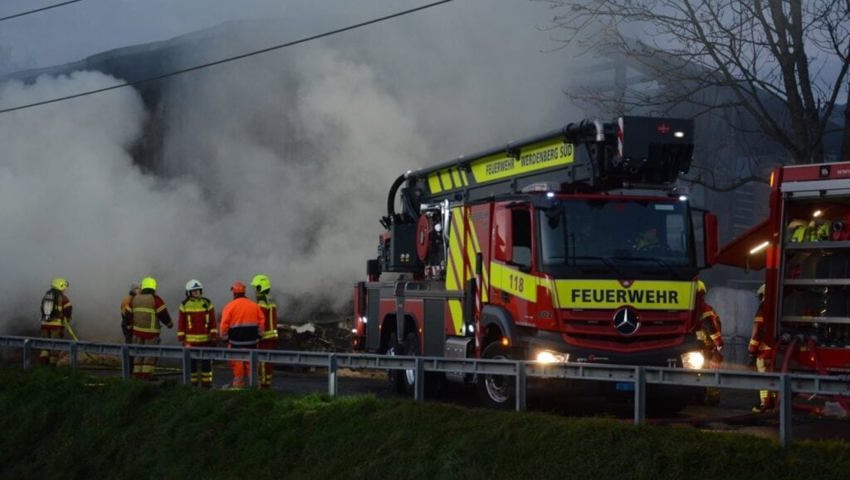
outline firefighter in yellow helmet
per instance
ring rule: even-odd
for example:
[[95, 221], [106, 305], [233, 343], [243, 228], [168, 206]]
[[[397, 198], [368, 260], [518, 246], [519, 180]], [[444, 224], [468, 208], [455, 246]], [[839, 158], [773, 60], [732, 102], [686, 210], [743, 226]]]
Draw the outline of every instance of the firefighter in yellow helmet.
[[[46, 291], [41, 301], [41, 307], [40, 336], [43, 338], [60, 339], [64, 338], [64, 332], [66, 325], [70, 323], [72, 314], [72, 304], [65, 293], [70, 284], [65, 278], [54, 278], [51, 283], [50, 289]], [[55, 365], [58, 361], [58, 350], [41, 350], [39, 359], [40, 363]]]
[[[703, 281], [697, 280], [697, 305], [699, 317], [697, 336], [703, 343], [703, 353], [705, 357], [708, 368], [716, 369], [719, 368], [723, 360], [723, 356], [721, 352], [724, 344], [722, 336], [722, 327], [720, 318], [711, 305], [706, 302], [705, 297], [707, 290]], [[717, 404], [719, 401], [719, 389], [712, 387], [706, 388], [706, 395], [705, 402], [709, 404]]]
[[[277, 349], [278, 345], [279, 337], [277, 329], [277, 307], [273, 297], [270, 295], [271, 283], [269, 277], [264, 274], [257, 274], [252, 279], [251, 284], [254, 288], [257, 303], [263, 312], [264, 318], [264, 327], [258, 347], [260, 349]], [[272, 383], [273, 367], [272, 363], [261, 362], [259, 365], [259, 376], [260, 388], [269, 389]]]
[[[758, 308], [754, 318], [751, 336], [748, 347], [748, 351], [750, 355], [750, 364], [755, 366], [758, 372], [766, 372], [772, 370], [773, 351], [765, 336], [764, 300], [765, 298], [765, 286], [763, 283], [757, 291], [759, 302]], [[761, 413], [772, 410], [775, 405], [775, 393], [768, 390], [759, 390], [759, 403], [752, 409], [754, 413]]]
[[[130, 325], [133, 345], [158, 345], [160, 341], [160, 333], [162, 323], [170, 329], [174, 326], [164, 301], [156, 294], [157, 282], [153, 277], [144, 277], [140, 284], [140, 292], [134, 296], [124, 312], [124, 325]], [[140, 357], [133, 360], [133, 376], [140, 379], [147, 380], [152, 380], [157, 361], [157, 357]]]

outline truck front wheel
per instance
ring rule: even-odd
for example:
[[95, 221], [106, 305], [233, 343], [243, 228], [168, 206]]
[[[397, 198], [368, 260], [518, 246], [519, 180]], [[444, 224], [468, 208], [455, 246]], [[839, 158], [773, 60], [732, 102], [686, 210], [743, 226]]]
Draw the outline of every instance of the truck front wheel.
[[[401, 395], [412, 395], [415, 387], [415, 372], [410, 368], [405, 370], [391, 370], [388, 372], [390, 385], [394, 392]], [[387, 355], [419, 356], [419, 343], [417, 335], [411, 332], [405, 338], [403, 343], [399, 344], [394, 333], [391, 334], [389, 346], [386, 352]]]
[[[477, 388], [482, 403], [489, 408], [506, 409], [513, 408], [515, 401], [515, 378], [510, 376], [487, 374], [478, 375]], [[482, 354], [482, 358], [489, 359], [511, 359], [510, 353], [509, 349], [496, 342], [489, 345], [485, 348]]]

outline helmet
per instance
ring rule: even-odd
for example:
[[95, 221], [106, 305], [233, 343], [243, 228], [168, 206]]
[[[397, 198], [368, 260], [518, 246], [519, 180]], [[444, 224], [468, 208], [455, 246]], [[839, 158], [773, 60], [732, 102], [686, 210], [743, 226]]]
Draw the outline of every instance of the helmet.
[[700, 293], [706, 293], [707, 291], [704, 281], [698, 280], [697, 283], [697, 292]]
[[765, 284], [763, 284], [758, 288], [757, 293], [757, 294], [760, 298], [765, 296]]
[[271, 284], [270, 280], [267, 275], [259, 274], [254, 276], [250, 284], [255, 287], [256, 291], [261, 292], [266, 292], [270, 290]]
[[231, 291], [235, 294], [245, 294], [246, 290], [246, 287], [242, 282], [238, 281], [231, 286]]
[[154, 278], [150, 277], [146, 277], [141, 280], [140, 288], [143, 290], [147, 289], [156, 290], [157, 286], [157, 282]]
[[187, 294], [192, 291], [195, 290], [202, 290], [203, 286], [200, 281], [199, 281], [195, 279], [192, 279], [186, 283], [185, 289], [187, 293]]
[[51, 287], [61, 292], [68, 288], [69, 284], [69, 283], [66, 279], [62, 278], [55, 278], [51, 283]]

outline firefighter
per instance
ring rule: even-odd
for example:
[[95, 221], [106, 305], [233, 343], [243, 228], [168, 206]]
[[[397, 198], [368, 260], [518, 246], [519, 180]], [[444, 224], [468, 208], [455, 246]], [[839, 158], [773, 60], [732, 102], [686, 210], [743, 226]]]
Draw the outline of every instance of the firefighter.
[[[246, 286], [241, 282], [237, 281], [230, 287], [234, 298], [222, 310], [219, 332], [222, 339], [228, 342], [230, 348], [256, 348], [262, 334], [264, 325], [264, 313], [258, 304], [246, 297]], [[233, 376], [231, 388], [238, 389], [244, 388], [250, 374], [249, 362], [241, 361], [229, 361]]]
[[132, 334], [130, 325], [126, 323], [124, 312], [126, 311], [132, 300], [140, 291], [139, 285], [135, 283], [131, 283], [128, 293], [122, 300], [120, 305], [121, 323], [122, 332], [125, 339], [125, 343], [130, 344], [132, 339]]
[[[132, 298], [124, 314], [124, 323], [130, 326], [133, 345], [158, 345], [160, 341], [160, 333], [162, 323], [170, 329], [174, 326], [164, 301], [156, 294], [157, 282], [153, 277], [144, 277], [140, 284], [140, 292]], [[133, 360], [133, 376], [139, 379], [152, 380], [158, 357], [147, 357], [141, 356]]]
[[[773, 351], [771, 347], [764, 337], [764, 329], [765, 325], [764, 312], [765, 285], [763, 283], [756, 292], [759, 300], [759, 305], [754, 318], [751, 336], [748, 346], [748, 350], [750, 357], [750, 365], [756, 367], [757, 372], [766, 372], [772, 370]], [[768, 390], [759, 390], [759, 403], [751, 409], [755, 413], [761, 413], [772, 410], [775, 406], [775, 393]]]
[[634, 243], [634, 249], [638, 251], [642, 251], [651, 250], [658, 247], [657, 229], [653, 227], [649, 227], [640, 234]]
[[[51, 283], [51, 288], [46, 291], [41, 301], [40, 335], [42, 338], [59, 339], [64, 338], [64, 331], [71, 321], [72, 311], [72, 305], [65, 292], [69, 286], [69, 282], [63, 278], [55, 278]], [[56, 365], [59, 357], [58, 350], [41, 350], [39, 359], [40, 363], [45, 364]]]
[[[277, 307], [273, 297], [270, 294], [271, 283], [269, 277], [263, 274], [257, 274], [252, 279], [251, 284], [254, 288], [257, 302], [264, 314], [264, 324], [258, 348], [272, 350], [278, 348], [277, 313]], [[271, 388], [273, 369], [273, 363], [263, 362], [259, 366], [259, 380], [261, 389], [267, 389]]]
[[[185, 298], [179, 308], [177, 338], [186, 347], [210, 347], [215, 345], [218, 332], [214, 305], [209, 299], [203, 296], [203, 286], [200, 281], [193, 279], [188, 281], [185, 287]], [[191, 358], [191, 382], [193, 386], [199, 386], [205, 388], [211, 388], [213, 379], [212, 362], [208, 359], [199, 360]]]
[[[722, 326], [719, 316], [710, 304], [705, 301], [707, 290], [703, 281], [698, 280], [697, 285], [697, 300], [699, 319], [699, 324], [697, 334], [698, 339], [703, 342], [703, 353], [707, 362], [708, 368], [715, 369], [719, 368], [723, 360], [722, 349], [724, 344], [722, 336]], [[710, 404], [715, 404], [719, 403], [720, 390], [714, 387], [708, 387], [706, 391], [705, 403]]]

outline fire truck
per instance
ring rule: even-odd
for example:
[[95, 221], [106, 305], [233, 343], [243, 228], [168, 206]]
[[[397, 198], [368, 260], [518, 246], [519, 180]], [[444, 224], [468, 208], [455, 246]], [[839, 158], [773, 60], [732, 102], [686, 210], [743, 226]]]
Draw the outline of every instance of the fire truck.
[[[538, 136], [400, 175], [390, 187], [376, 258], [367, 261], [367, 280], [356, 284], [354, 291], [354, 350], [390, 355], [461, 358], [511, 359], [544, 362], [580, 362], [701, 368], [704, 360], [695, 332], [696, 278], [700, 268], [708, 265], [717, 247], [717, 223], [714, 214], [693, 208], [675, 186], [678, 175], [689, 170], [693, 149], [693, 122], [686, 119], [623, 117], [611, 122], [585, 120]], [[495, 407], [510, 406], [515, 400], [513, 378], [496, 375], [448, 374], [446, 380], [476, 384], [484, 404]], [[411, 371], [389, 374], [398, 392], [411, 392], [415, 377]], [[706, 240], [697, 242], [695, 233], [702, 231]], [[696, 250], [698, 243], [708, 246], [704, 253]], [[632, 384], [616, 385], [626, 391]]]
[[[784, 371], [799, 371], [821, 374], [850, 374], [850, 162], [776, 167], [770, 174], [769, 215], [766, 219], [723, 247], [716, 257], [718, 263], [765, 271], [765, 291], [762, 309], [765, 321], [765, 339], [772, 347], [774, 369]], [[836, 398], [845, 411], [850, 412], [850, 403], [845, 396]]]

